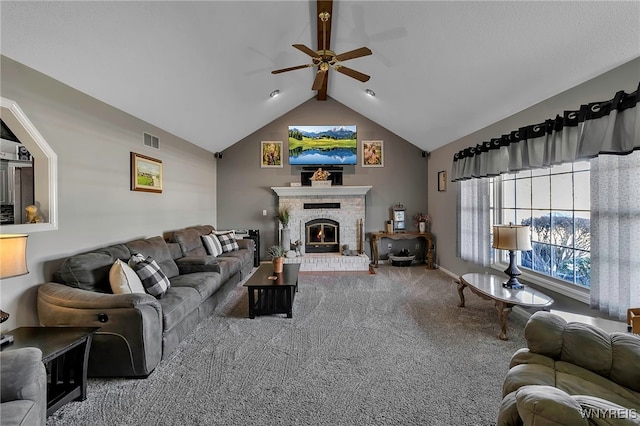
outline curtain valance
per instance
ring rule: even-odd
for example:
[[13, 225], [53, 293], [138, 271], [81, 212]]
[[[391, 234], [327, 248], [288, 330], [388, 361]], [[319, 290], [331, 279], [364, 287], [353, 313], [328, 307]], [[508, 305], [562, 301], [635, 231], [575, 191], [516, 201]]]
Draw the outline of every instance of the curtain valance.
[[596, 157], [602, 154], [627, 154], [640, 149], [640, 109], [636, 107], [640, 99], [640, 82], [638, 89], [630, 94], [620, 91], [610, 100], [582, 105], [578, 110], [564, 111], [563, 116], [557, 115], [555, 119], [548, 119], [541, 123], [526, 126], [502, 136], [462, 150], [454, 155], [451, 174], [452, 181], [495, 176], [505, 173], [544, 167]]

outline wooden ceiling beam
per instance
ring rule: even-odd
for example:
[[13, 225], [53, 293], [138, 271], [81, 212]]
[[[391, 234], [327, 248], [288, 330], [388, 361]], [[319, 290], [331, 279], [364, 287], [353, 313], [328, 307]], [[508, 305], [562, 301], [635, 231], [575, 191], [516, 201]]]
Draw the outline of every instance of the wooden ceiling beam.
[[[333, 0], [317, 0], [317, 50], [331, 50], [331, 24], [333, 16], [332, 8], [333, 4]], [[327, 100], [327, 91], [329, 76], [329, 72], [328, 70], [322, 86], [317, 93], [317, 100]], [[324, 25], [324, 32], [323, 29], [323, 23], [320, 18], [320, 14], [324, 12], [329, 13], [329, 19]], [[324, 37], [326, 32], [326, 38]]]

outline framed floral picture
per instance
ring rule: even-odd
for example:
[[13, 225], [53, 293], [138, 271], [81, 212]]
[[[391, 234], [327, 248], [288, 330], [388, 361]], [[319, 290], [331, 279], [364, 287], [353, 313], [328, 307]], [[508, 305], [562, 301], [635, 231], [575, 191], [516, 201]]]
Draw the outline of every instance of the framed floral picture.
[[384, 167], [384, 148], [383, 141], [379, 140], [371, 140], [369, 141], [362, 141], [362, 167]]
[[163, 170], [162, 161], [137, 153], [131, 152], [131, 191], [139, 191], [161, 193], [163, 188]]
[[283, 142], [281, 141], [261, 141], [261, 168], [283, 168], [283, 154], [282, 156]]

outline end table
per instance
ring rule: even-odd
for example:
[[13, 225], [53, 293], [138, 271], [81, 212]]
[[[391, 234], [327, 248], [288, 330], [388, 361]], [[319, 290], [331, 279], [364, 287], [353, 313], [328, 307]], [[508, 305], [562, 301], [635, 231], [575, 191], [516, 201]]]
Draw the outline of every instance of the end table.
[[38, 347], [44, 355], [42, 360], [46, 367], [48, 375], [47, 394], [47, 417], [69, 401], [77, 400], [82, 401], [86, 399], [87, 387], [87, 370], [90, 347], [93, 336], [100, 327], [20, 327], [9, 332], [14, 338], [14, 343], [0, 347], [3, 352], [25, 347]]

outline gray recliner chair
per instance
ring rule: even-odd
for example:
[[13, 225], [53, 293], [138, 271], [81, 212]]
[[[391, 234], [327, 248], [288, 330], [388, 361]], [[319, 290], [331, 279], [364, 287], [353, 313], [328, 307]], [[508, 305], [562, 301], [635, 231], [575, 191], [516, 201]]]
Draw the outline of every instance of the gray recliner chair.
[[0, 352], [0, 425], [44, 425], [46, 420], [47, 394], [47, 375], [45, 367], [42, 361], [42, 351], [37, 348], [22, 348], [18, 349]]

